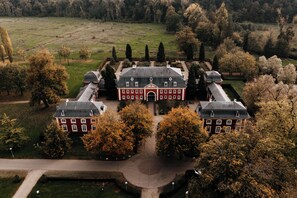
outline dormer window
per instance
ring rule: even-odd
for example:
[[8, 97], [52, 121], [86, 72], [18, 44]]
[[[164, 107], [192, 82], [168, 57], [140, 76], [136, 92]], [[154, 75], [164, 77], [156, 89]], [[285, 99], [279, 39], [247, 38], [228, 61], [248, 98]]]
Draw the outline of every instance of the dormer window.
[[214, 117], [214, 112], [212, 111], [211, 110], [210, 117]]
[[153, 81], [153, 77], [150, 77], [150, 83], [154, 82]]
[[237, 110], [236, 115], [237, 118], [238, 116], [239, 118], [240, 114]]
[[176, 87], [177, 86], [177, 82], [173, 82], [173, 86]]
[[130, 80], [133, 81], [134, 81], [134, 78], [132, 76]]
[[129, 82], [126, 82], [126, 87], [129, 87]]
[[61, 116], [65, 116], [65, 113], [63, 109], [61, 112]]
[[167, 87], [168, 86], [168, 82], [164, 82], [164, 87]]
[[90, 110], [90, 116], [93, 116], [93, 110]]
[[169, 81], [172, 81], [172, 77], [171, 78], [170, 76]]
[[139, 83], [138, 85], [138, 82], [135, 82], [135, 87], [138, 87]]

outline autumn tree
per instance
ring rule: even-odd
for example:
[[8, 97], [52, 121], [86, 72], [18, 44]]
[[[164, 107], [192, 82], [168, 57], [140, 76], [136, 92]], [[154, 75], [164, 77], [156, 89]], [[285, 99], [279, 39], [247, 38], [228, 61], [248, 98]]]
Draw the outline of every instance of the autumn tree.
[[25, 49], [21, 48], [17, 48], [17, 50], [16, 54], [20, 57], [21, 57], [23, 61], [25, 61], [26, 53]]
[[279, 72], [279, 71], [282, 67], [282, 60], [275, 55], [267, 59], [265, 58], [267, 57], [263, 56], [259, 57], [257, 63], [259, 70], [260, 74], [265, 74], [272, 75], [276, 79]]
[[220, 59], [225, 55], [228, 53], [234, 53], [241, 50], [240, 49], [240, 48], [236, 46], [236, 45], [232, 39], [231, 38], [228, 38], [224, 39], [223, 43], [220, 44], [216, 50], [216, 54], [218, 59]]
[[13, 49], [11, 40], [8, 34], [7, 30], [1, 27], [0, 28], [0, 34], [3, 46], [5, 50], [6, 54], [8, 57], [10, 62], [13, 62]]
[[66, 82], [68, 75], [66, 71], [65, 67], [58, 65], [54, 63], [54, 58], [52, 54], [50, 54], [48, 50], [43, 50], [38, 52], [31, 56], [29, 60], [30, 68], [28, 69], [27, 82], [28, 87], [31, 92], [30, 104], [33, 105], [38, 104], [42, 101], [45, 107], [49, 107], [49, 104], [53, 104], [58, 102], [60, 100], [60, 96], [66, 94], [68, 90]]
[[224, 2], [223, 2], [217, 11], [216, 11], [215, 15], [216, 21], [215, 23], [218, 28], [219, 32], [218, 31], [219, 36], [218, 34], [219, 41], [223, 41], [228, 35], [229, 37], [228, 32], [230, 30], [228, 30], [230, 23], [229, 19], [229, 15], [228, 11]]
[[120, 116], [123, 121], [126, 125], [130, 127], [134, 137], [134, 147], [137, 152], [138, 143], [140, 143], [144, 138], [148, 137], [152, 134], [153, 118], [153, 117], [149, 111], [144, 105], [139, 102], [134, 102], [124, 108], [120, 111]]
[[5, 49], [3, 45], [0, 45], [0, 57], [2, 62], [4, 63], [5, 61]]
[[280, 82], [281, 81], [286, 84], [295, 84], [297, 75], [296, 68], [293, 64], [289, 64], [284, 67], [281, 67], [279, 71], [277, 76], [277, 80]]
[[82, 47], [79, 52], [79, 57], [82, 59], [86, 60], [90, 58], [92, 53], [92, 51], [87, 47]]
[[220, 59], [219, 63], [220, 65], [220, 71], [225, 72], [238, 72], [242, 73], [245, 77], [247, 79], [251, 79], [258, 73], [258, 69], [256, 65], [256, 61], [254, 57], [247, 52], [238, 51], [234, 53], [229, 53], [224, 56]]
[[161, 122], [157, 134], [157, 151], [159, 155], [176, 158], [181, 158], [184, 156], [197, 156], [199, 153], [199, 147], [200, 143], [205, 142], [209, 134], [202, 128], [202, 123], [199, 119], [197, 113], [193, 112], [186, 108], [180, 108], [180, 107], [171, 110], [164, 118]]
[[285, 148], [278, 143], [276, 139], [267, 138], [251, 127], [244, 131], [235, 131], [228, 133], [223, 133], [212, 136], [208, 142], [201, 144], [200, 149], [200, 153], [195, 166], [195, 170], [196, 176], [192, 177], [189, 183], [189, 197], [242, 197], [246, 198], [251, 197], [277, 197], [279, 194], [288, 189], [296, 187], [296, 176], [294, 172], [294, 168], [288, 159], [282, 153]]
[[146, 45], [145, 48], [145, 59], [144, 57], [145, 61], [150, 61], [149, 50], [148, 45]]
[[205, 11], [202, 8], [198, 3], [193, 3], [188, 6], [184, 13], [184, 17], [187, 18], [189, 26], [193, 29], [195, 29], [201, 21], [202, 22], [208, 21]]
[[28, 138], [28, 137], [25, 133], [23, 128], [19, 127], [17, 127], [16, 120], [17, 119], [10, 119], [5, 113], [1, 116], [0, 121], [0, 148], [3, 150], [9, 150], [10, 148], [15, 149], [19, 149], [27, 142]]
[[191, 28], [186, 26], [180, 31], [176, 33], [176, 39], [178, 43], [179, 48], [187, 55], [188, 50], [188, 46], [191, 45], [192, 45], [193, 49], [193, 51], [196, 51], [197, 49], [198, 44], [199, 46], [199, 41], [196, 37], [196, 36], [193, 32]]
[[165, 62], [166, 58], [165, 60], [165, 51], [164, 46], [162, 42], [161, 41], [158, 48], [157, 57], [157, 62]]
[[128, 59], [130, 61], [132, 61], [132, 50], [130, 44], [127, 44], [126, 47], [126, 53], [125, 51], [126, 59]]
[[107, 94], [108, 98], [113, 99], [115, 99], [117, 97], [116, 80], [115, 72], [113, 68], [108, 64], [105, 69], [105, 78], [104, 76], [105, 83], [105, 87]]
[[167, 31], [171, 31], [176, 32], [179, 28], [181, 25], [181, 16], [177, 13], [176, 13], [175, 9], [172, 5], [168, 7], [167, 10], [165, 18], [166, 29]]
[[106, 112], [98, 117], [98, 124], [96, 127], [96, 129], [83, 136], [82, 138], [84, 145], [87, 150], [97, 154], [114, 155], [123, 155], [131, 153], [133, 150], [133, 135], [130, 128], [123, 121], [119, 120], [115, 114], [111, 112]]
[[113, 45], [112, 50], [112, 57], [114, 61], [117, 61], [117, 57], [115, 47]]
[[204, 45], [205, 44], [201, 43], [199, 53], [199, 61], [201, 61], [201, 62], [205, 60], [205, 50]]
[[41, 143], [40, 147], [42, 151], [42, 153], [48, 157], [49, 158], [55, 158], [53, 159], [62, 158], [71, 148], [72, 141], [68, 136], [69, 134], [63, 131], [63, 129], [55, 122], [57, 121], [52, 121], [47, 127], [44, 133], [44, 141], [42, 142]]
[[58, 49], [58, 54], [59, 56], [65, 58], [63, 59], [67, 60], [68, 66], [69, 64], [69, 60], [70, 52], [71, 54], [70, 48], [67, 47], [63, 45], [62, 47]]

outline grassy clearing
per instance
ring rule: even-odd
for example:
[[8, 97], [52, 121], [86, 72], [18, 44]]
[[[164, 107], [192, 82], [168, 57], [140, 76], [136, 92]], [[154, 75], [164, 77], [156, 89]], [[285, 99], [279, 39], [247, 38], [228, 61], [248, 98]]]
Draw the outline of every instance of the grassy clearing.
[[[78, 198], [82, 197], [95, 198], [131, 198], [134, 197], [120, 190], [114, 183], [108, 182], [104, 182], [104, 187], [102, 191], [103, 182], [97, 181], [70, 180], [49, 180], [48, 182], [44, 183], [39, 182], [33, 189], [28, 198], [39, 197], [47, 198], [58, 197], [69, 197]], [[38, 189], [40, 193], [38, 197], [35, 193]]]
[[240, 96], [242, 96], [242, 92], [245, 84], [243, 81], [239, 80], [225, 80], [224, 79], [223, 84], [231, 84], [232, 86], [239, 95]]
[[21, 182], [16, 183], [14, 182], [13, 181], [13, 177], [9, 177], [7, 178], [0, 178], [0, 187], [1, 197], [5, 198], [8, 197], [13, 197], [14, 194], [18, 188], [21, 184]]

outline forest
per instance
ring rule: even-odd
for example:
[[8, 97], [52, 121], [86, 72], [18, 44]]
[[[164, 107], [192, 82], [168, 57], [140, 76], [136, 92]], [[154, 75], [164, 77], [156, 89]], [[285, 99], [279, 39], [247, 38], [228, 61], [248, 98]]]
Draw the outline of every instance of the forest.
[[43, 17], [47, 16], [66, 17], [75, 17], [90, 18], [112, 21], [121, 21], [152, 22], [156, 23], [165, 22], [166, 11], [169, 6], [172, 5], [178, 14], [182, 15], [188, 6], [192, 3], [199, 3], [203, 9], [207, 10], [207, 14], [210, 18], [214, 16], [215, 10], [219, 8], [222, 3], [225, 2], [227, 8], [232, 17], [232, 21], [240, 22], [247, 21], [263, 23], [275, 23], [277, 19], [278, 15], [277, 9], [280, 9], [283, 15], [289, 23], [296, 19], [297, 11], [297, 1], [293, 0], [229, 0], [225, 1], [221, 0], [140, 0], [56, 0], [0, 0], [0, 16], [36, 16]]

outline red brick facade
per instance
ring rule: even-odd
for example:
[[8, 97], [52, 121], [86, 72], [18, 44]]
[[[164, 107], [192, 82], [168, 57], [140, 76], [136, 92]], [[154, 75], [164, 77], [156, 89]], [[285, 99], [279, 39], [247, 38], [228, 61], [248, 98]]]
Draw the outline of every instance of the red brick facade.
[[61, 118], [56, 118], [57, 123], [59, 124], [64, 131], [78, 133], [84, 133], [89, 132], [92, 130], [94, 130], [97, 124], [97, 120], [95, 117], [81, 118], [63, 118], [59, 117]]
[[244, 126], [245, 122], [245, 120], [239, 119], [203, 119], [203, 125], [205, 129], [210, 133], [208, 134], [212, 134], [224, 132], [229, 132], [232, 130], [239, 130]]

